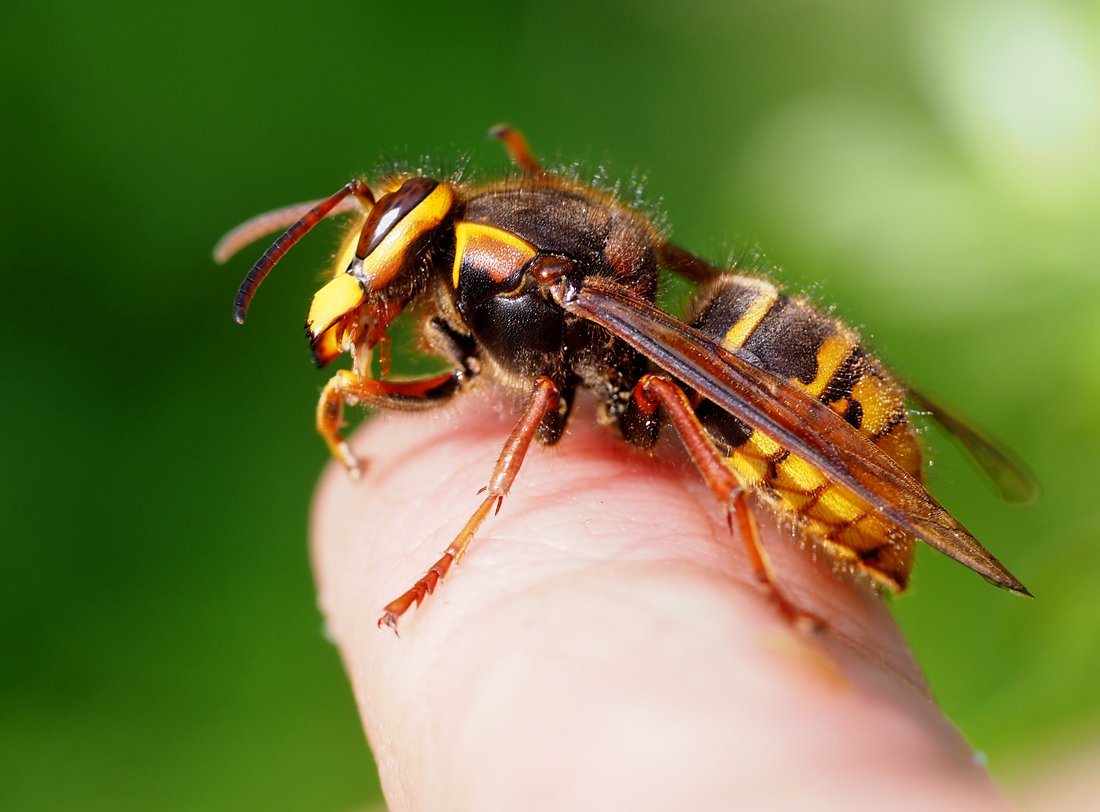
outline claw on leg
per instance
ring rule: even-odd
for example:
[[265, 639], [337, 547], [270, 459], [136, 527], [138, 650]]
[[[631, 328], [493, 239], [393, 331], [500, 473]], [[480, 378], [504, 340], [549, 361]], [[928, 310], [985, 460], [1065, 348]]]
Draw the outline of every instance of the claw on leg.
[[347, 370], [340, 370], [328, 382], [323, 390], [318, 403], [316, 416], [317, 428], [333, 456], [344, 466], [351, 479], [359, 479], [362, 473], [362, 465], [340, 433], [345, 424], [343, 420], [343, 408], [345, 403], [355, 403], [354, 388], [360, 379], [353, 373]]
[[769, 600], [790, 624], [808, 632], [815, 632], [824, 627], [824, 620], [800, 608], [788, 598], [778, 586], [770, 560], [763, 546], [758, 526], [744, 491], [739, 489], [731, 494], [727, 513], [730, 527], [743, 541], [757, 582], [767, 591]]
[[361, 376], [350, 370], [339, 370], [328, 382], [321, 393], [316, 412], [317, 429], [334, 457], [343, 465], [353, 480], [362, 476], [363, 466], [341, 434], [344, 405], [362, 404], [384, 408], [422, 409], [440, 404], [451, 398], [459, 389], [459, 373], [453, 372], [402, 381], [388, 381]]
[[786, 597], [777, 585], [773, 570], [762, 543], [760, 533], [748, 497], [745, 483], [710, 439], [682, 388], [671, 380], [650, 374], [642, 377], [636, 387], [634, 396], [644, 415], [651, 415], [661, 407], [680, 437], [693, 462], [714, 494], [727, 506], [727, 521], [731, 531], [740, 538], [745, 546], [756, 580], [766, 589], [769, 599], [788, 622], [799, 628], [815, 630], [825, 626], [821, 619], [801, 609]]
[[397, 620], [414, 605], [419, 606], [426, 596], [432, 594], [438, 584], [446, 575], [452, 565], [459, 562], [476, 532], [487, 516], [495, 501], [499, 505], [502, 497], [491, 493], [482, 503], [471, 517], [455, 539], [442, 555], [414, 585], [399, 597], [385, 606], [378, 622], [379, 629], [384, 625], [392, 629], [397, 633]]
[[558, 407], [560, 389], [550, 378], [541, 377], [535, 381], [535, 389], [530, 401], [506, 442], [498, 458], [487, 486], [478, 491], [487, 495], [454, 540], [441, 556], [411, 588], [384, 607], [378, 626], [386, 626], [397, 632], [398, 619], [414, 606], [419, 606], [426, 597], [432, 593], [451, 568], [461, 560], [474, 536], [491, 511], [498, 512], [520, 468], [524, 458], [544, 418]]

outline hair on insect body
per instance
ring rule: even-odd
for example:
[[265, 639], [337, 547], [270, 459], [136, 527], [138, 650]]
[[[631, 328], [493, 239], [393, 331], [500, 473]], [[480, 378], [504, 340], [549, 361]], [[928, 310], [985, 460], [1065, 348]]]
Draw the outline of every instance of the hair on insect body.
[[[754, 572], [781, 612], [793, 621], [809, 617], [783, 595], [764, 552], [750, 500], [753, 494], [840, 564], [895, 592], [907, 587], [916, 541], [926, 542], [1001, 587], [1028, 596], [1027, 590], [922, 484], [922, 458], [907, 403], [929, 414], [960, 441], [1009, 501], [1028, 501], [1035, 493], [1034, 481], [1009, 451], [947, 409], [899, 382], [867, 351], [854, 329], [800, 297], [786, 295], [765, 276], [718, 268], [665, 239], [651, 216], [578, 177], [547, 172], [517, 130], [502, 125], [492, 129], [518, 169], [517, 175], [485, 184], [402, 172], [370, 184], [356, 177], [330, 197], [261, 214], [228, 233], [214, 250], [220, 262], [263, 235], [285, 230], [248, 272], [234, 302], [234, 317], [242, 324], [255, 290], [290, 247], [328, 216], [347, 215], [352, 219], [330, 280], [315, 294], [305, 326], [318, 367], [348, 352], [353, 366], [335, 373], [323, 389], [317, 408], [317, 429], [336, 458], [356, 477], [362, 468], [340, 432], [345, 404], [397, 410], [428, 409], [446, 403], [484, 378], [523, 393], [527, 401], [491, 472], [481, 503], [439, 559], [409, 589], [383, 608], [379, 622], [396, 630], [399, 618], [426, 598], [461, 558], [487, 516], [500, 508], [533, 441], [548, 445], [562, 438], [578, 390], [588, 390], [597, 400], [599, 420], [629, 445], [652, 447], [662, 426], [672, 427], [746, 546]], [[372, 353], [386, 346], [393, 320], [410, 308], [421, 314], [418, 328], [424, 347], [451, 367], [443, 373], [398, 380], [372, 374]], [[660, 273], [676, 274], [697, 286], [683, 320], [655, 305]]]

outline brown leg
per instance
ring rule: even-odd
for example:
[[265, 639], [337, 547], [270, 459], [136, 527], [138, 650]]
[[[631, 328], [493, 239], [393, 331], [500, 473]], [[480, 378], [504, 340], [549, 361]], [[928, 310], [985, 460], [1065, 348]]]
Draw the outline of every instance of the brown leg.
[[498, 511], [516, 476], [533, 439], [545, 417], [558, 408], [560, 389], [550, 378], [540, 377], [536, 382], [532, 398], [507, 440], [495, 465], [488, 484], [481, 492], [488, 494], [454, 540], [421, 579], [402, 595], [385, 606], [378, 626], [388, 626], [396, 632], [398, 619], [414, 605], [419, 605], [427, 595], [432, 594], [441, 579], [445, 577], [451, 566], [458, 563], [478, 529], [493, 507]]
[[543, 174], [543, 168], [530, 152], [526, 139], [521, 132], [507, 125], [502, 124], [492, 127], [489, 131], [489, 135], [501, 141], [514, 164], [520, 168], [526, 175], [539, 175]]
[[795, 606], [778, 587], [748, 499], [748, 490], [744, 482], [706, 434], [682, 388], [668, 379], [650, 374], [642, 377], [636, 387], [634, 396], [644, 414], [651, 415], [661, 406], [679, 435], [695, 465], [714, 494], [727, 507], [730, 529], [738, 534], [744, 542], [755, 577], [766, 589], [782, 615], [792, 623], [809, 623], [813, 628], [822, 624], [819, 619]]
[[457, 373], [448, 373], [406, 381], [386, 381], [358, 376], [350, 370], [341, 370], [332, 377], [324, 388], [318, 403], [316, 416], [317, 428], [332, 453], [345, 467], [352, 478], [361, 476], [361, 465], [340, 433], [343, 423], [343, 406], [360, 404], [386, 408], [421, 409], [439, 405], [458, 391], [459, 377]]
[[715, 278], [727, 272], [713, 266], [691, 253], [671, 243], [666, 242], [658, 247], [658, 256], [662, 265], [691, 281], [701, 283]]

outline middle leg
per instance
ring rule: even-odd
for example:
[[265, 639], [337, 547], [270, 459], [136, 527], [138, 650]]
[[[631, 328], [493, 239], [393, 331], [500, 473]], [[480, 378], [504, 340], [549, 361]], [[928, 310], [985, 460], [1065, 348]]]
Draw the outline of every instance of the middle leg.
[[822, 625], [821, 620], [796, 606], [778, 587], [772, 566], [763, 545], [752, 508], [748, 500], [749, 488], [742, 478], [728, 463], [726, 459], [706, 433], [683, 389], [671, 380], [654, 374], [647, 374], [641, 378], [635, 389], [635, 398], [643, 414], [652, 416], [658, 408], [662, 409], [679, 435], [693, 462], [714, 494], [727, 507], [727, 519], [731, 532], [735, 532], [743, 541], [756, 579], [767, 590], [769, 597], [784, 617], [792, 623], [807, 624], [814, 628]]
[[497, 512], [516, 477], [531, 443], [545, 419], [557, 411], [562, 393], [562, 389], [548, 377], [537, 378], [532, 397], [502, 449], [487, 485], [479, 492], [486, 494], [484, 500], [441, 556], [415, 584], [399, 597], [386, 605], [378, 622], [379, 627], [385, 625], [396, 631], [398, 619], [414, 605], [419, 606], [426, 596], [433, 593], [440, 580], [444, 578], [452, 565], [459, 562], [477, 531], [494, 506]]

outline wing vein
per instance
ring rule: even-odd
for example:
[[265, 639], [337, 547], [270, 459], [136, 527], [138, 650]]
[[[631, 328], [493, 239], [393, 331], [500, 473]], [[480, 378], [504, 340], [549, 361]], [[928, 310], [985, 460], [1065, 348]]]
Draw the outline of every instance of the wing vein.
[[824, 404], [775, 375], [726, 350], [712, 340], [611, 280], [589, 275], [575, 289], [554, 288], [552, 293], [564, 309], [603, 327], [711, 401], [812, 464], [872, 506], [901, 529], [917, 537], [1002, 587], [1027, 595], [1026, 588], [912, 477], [884, 452]]

